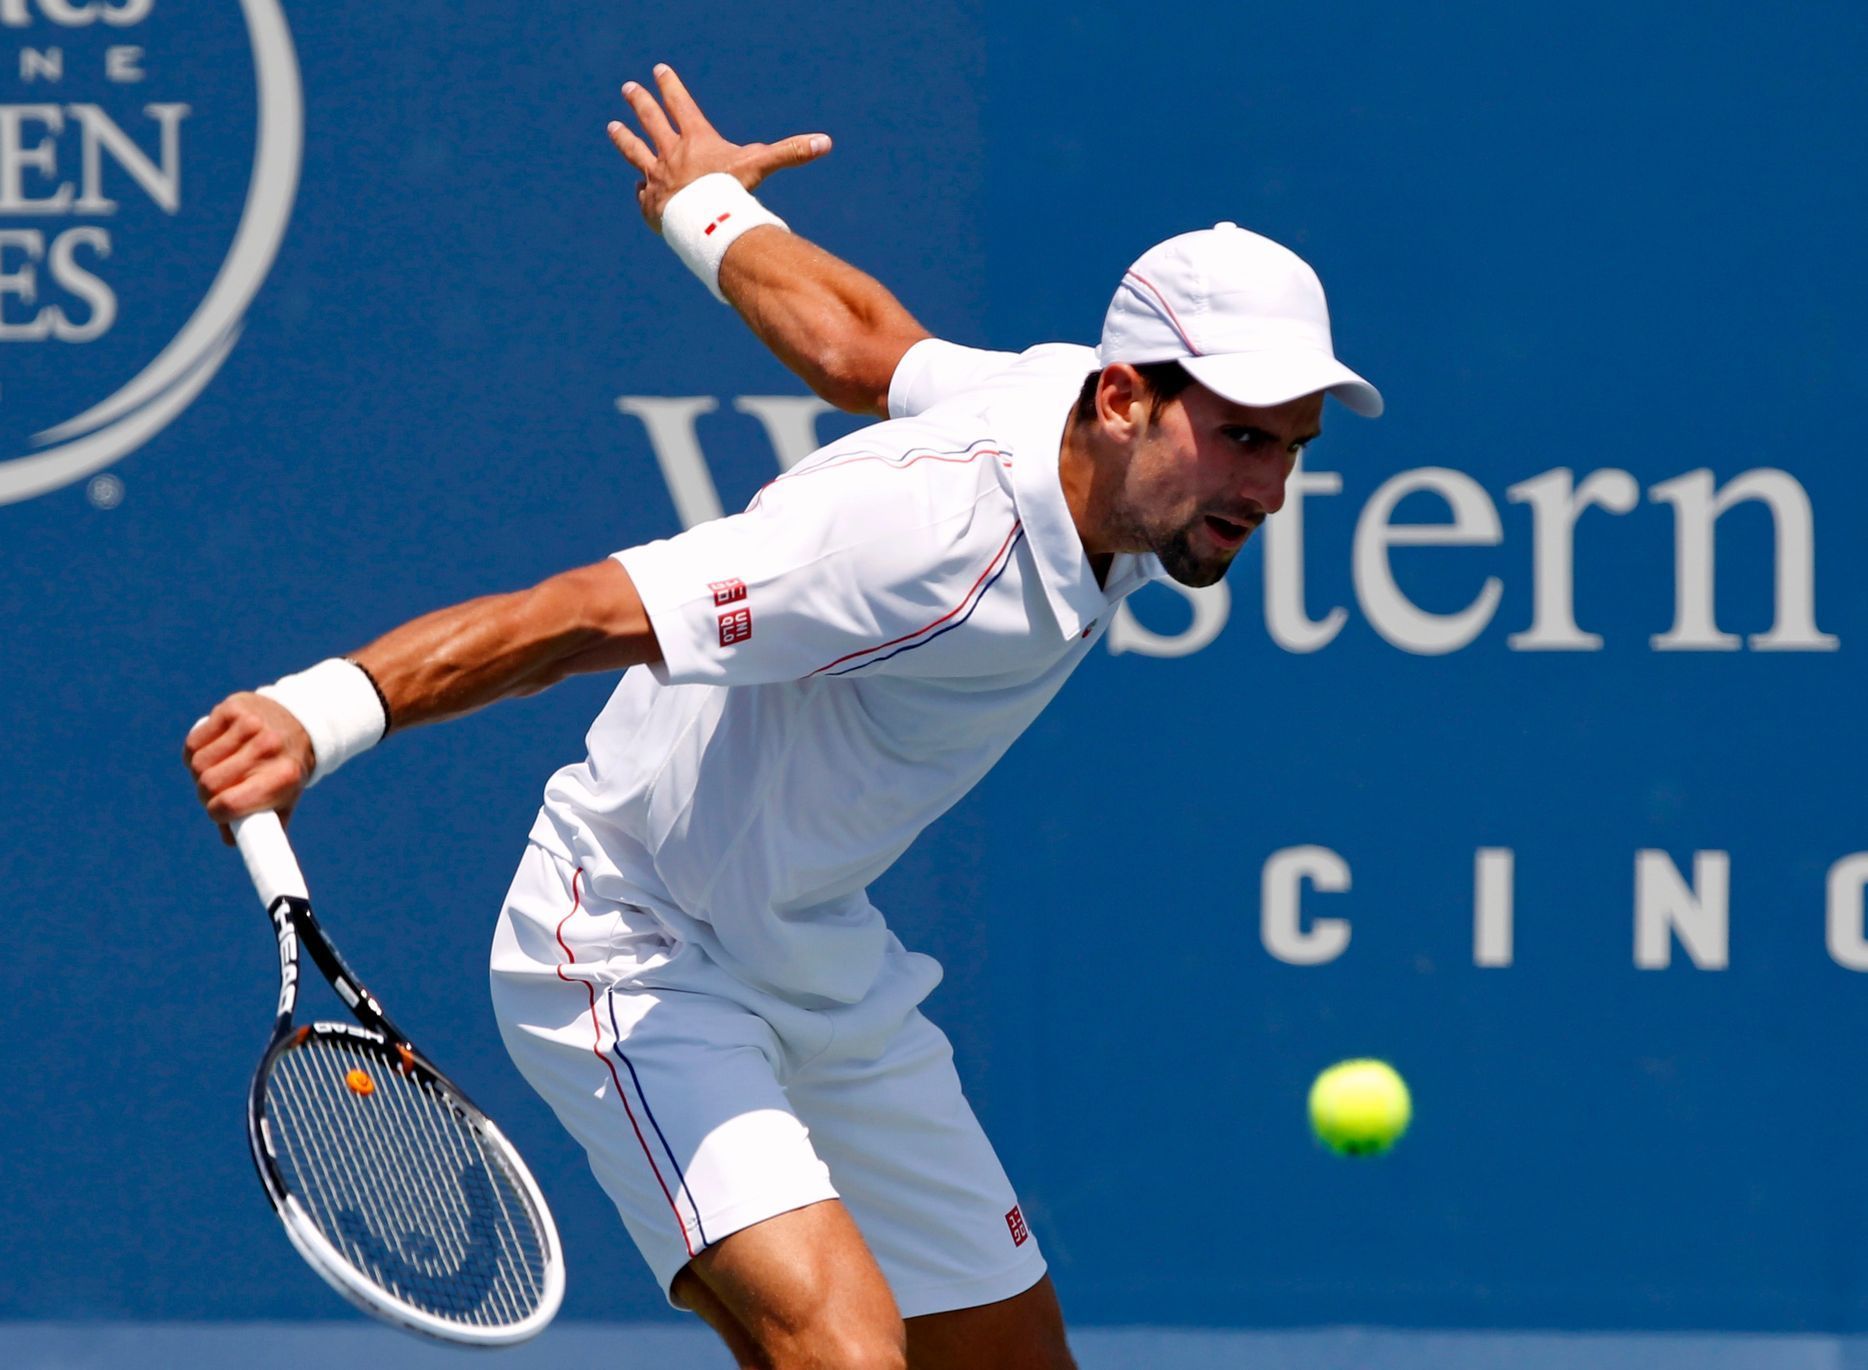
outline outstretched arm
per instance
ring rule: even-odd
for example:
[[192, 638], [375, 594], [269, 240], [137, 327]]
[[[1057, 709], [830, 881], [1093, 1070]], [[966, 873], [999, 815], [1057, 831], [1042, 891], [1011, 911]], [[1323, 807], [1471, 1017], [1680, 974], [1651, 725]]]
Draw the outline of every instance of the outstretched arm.
[[[384, 635], [350, 657], [374, 681], [387, 708], [387, 725], [398, 730], [465, 714], [503, 698], [533, 694], [573, 674], [617, 670], [661, 660], [661, 652], [638, 592], [621, 564], [611, 559], [557, 575], [528, 590], [481, 598], [419, 617]], [[209, 816], [223, 825], [246, 814], [272, 809], [289, 814], [320, 760], [304, 721], [282, 702], [243, 691], [225, 700], [186, 734], [184, 753]]]
[[[820, 397], [848, 412], [886, 416], [889, 383], [904, 352], [929, 334], [882, 283], [799, 236], [769, 225], [751, 230], [731, 244], [720, 264], [719, 289], [763, 342]], [[669, 199], [701, 176], [721, 172], [733, 175], [749, 192], [774, 170], [806, 164], [829, 150], [831, 140], [823, 134], [800, 135], [772, 144], [733, 145], [714, 130], [674, 71], [663, 63], [654, 69], [662, 100], [634, 81], [621, 88], [644, 133], [640, 137], [619, 121], [608, 125], [613, 144], [640, 174], [636, 193], [645, 220], [659, 233]]]

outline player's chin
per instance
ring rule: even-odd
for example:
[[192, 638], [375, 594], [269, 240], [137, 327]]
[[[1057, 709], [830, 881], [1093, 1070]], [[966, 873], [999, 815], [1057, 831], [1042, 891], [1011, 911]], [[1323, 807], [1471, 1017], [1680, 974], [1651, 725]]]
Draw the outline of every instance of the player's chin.
[[1203, 530], [1182, 531], [1166, 544], [1156, 548], [1156, 555], [1169, 575], [1178, 583], [1189, 588], [1204, 588], [1218, 583], [1223, 579], [1244, 539], [1230, 546], [1214, 546], [1212, 540], [1204, 537]]

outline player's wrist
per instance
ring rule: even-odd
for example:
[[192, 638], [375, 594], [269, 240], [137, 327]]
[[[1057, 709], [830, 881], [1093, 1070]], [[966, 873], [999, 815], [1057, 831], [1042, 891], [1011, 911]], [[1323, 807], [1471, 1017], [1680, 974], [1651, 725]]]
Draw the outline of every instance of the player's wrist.
[[726, 301], [719, 285], [719, 268], [728, 248], [745, 233], [754, 228], [768, 225], [789, 231], [784, 221], [767, 209], [729, 173], [719, 172], [703, 176], [685, 186], [668, 200], [661, 217], [661, 235], [683, 262], [722, 303]]
[[341, 658], [332, 658], [255, 691], [285, 708], [302, 725], [311, 741], [315, 764], [306, 782], [307, 788], [380, 741], [390, 726], [387, 705], [374, 679], [357, 663]]

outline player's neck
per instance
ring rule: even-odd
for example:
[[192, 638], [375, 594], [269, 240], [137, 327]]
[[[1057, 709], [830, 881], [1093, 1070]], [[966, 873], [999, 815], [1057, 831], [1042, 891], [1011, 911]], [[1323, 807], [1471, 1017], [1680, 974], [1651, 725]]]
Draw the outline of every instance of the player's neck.
[[1066, 424], [1059, 452], [1059, 473], [1066, 504], [1099, 586], [1105, 585], [1114, 553], [1122, 549], [1113, 545], [1107, 531], [1106, 501], [1098, 496], [1109, 485], [1110, 463], [1121, 454], [1099, 451], [1095, 440], [1098, 430], [1092, 425], [1080, 423], [1074, 414]]

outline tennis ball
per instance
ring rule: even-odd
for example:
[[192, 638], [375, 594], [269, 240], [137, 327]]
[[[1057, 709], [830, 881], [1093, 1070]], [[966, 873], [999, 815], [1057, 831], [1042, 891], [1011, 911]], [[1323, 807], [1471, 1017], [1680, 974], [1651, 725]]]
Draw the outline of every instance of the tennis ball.
[[1319, 1074], [1308, 1095], [1309, 1117], [1317, 1137], [1340, 1156], [1372, 1156], [1387, 1152], [1406, 1130], [1412, 1117], [1411, 1097], [1404, 1081], [1388, 1063], [1372, 1059], [1350, 1059], [1332, 1066]]

